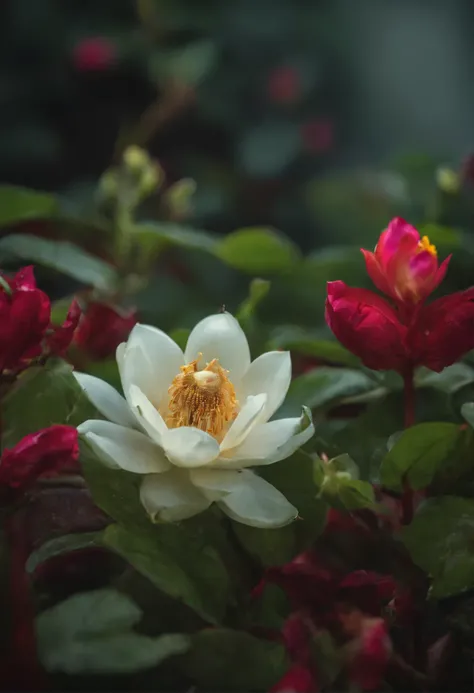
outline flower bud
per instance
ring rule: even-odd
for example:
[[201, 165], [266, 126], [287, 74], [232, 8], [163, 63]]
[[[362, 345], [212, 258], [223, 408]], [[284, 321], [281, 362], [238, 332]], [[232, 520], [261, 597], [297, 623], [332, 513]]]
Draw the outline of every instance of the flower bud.
[[147, 170], [150, 163], [150, 158], [147, 152], [141, 148], [135, 145], [131, 145], [123, 152], [123, 160], [125, 167], [135, 174], [140, 174]]

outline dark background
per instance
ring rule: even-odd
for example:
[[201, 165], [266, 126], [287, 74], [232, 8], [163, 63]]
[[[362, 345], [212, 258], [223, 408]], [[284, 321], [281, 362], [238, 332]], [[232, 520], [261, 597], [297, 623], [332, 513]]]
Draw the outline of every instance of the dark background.
[[192, 176], [198, 184], [192, 223], [223, 233], [244, 225], [273, 224], [308, 249], [330, 242], [353, 242], [353, 233], [373, 238], [387, 219], [386, 199], [403, 208], [408, 173], [432, 177], [437, 164], [457, 164], [473, 147], [474, 102], [472, 33], [474, 10], [471, 0], [158, 0], [8, 0], [0, 6], [0, 181], [62, 192], [76, 205], [85, 204], [100, 174], [113, 162], [123, 143], [138, 141], [160, 159], [170, 180]]

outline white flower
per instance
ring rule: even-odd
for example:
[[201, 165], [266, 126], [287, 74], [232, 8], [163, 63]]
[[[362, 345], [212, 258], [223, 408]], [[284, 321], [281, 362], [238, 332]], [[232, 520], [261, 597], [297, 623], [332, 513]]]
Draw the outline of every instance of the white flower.
[[277, 351], [265, 353], [252, 362], [246, 337], [238, 323], [228, 312], [207, 317], [195, 326], [189, 337], [184, 354], [177, 344], [158, 328], [137, 324], [126, 342], [118, 346], [117, 358], [125, 399], [110, 385], [91, 375], [75, 373], [76, 378], [96, 408], [109, 420], [88, 420], [79, 427], [79, 431], [94, 449], [103, 462], [110, 466], [145, 475], [141, 487], [141, 501], [153, 520], [182, 521], [202, 511], [215, 501], [230, 518], [255, 527], [277, 527], [290, 523], [297, 515], [297, 509], [275, 488], [247, 468], [277, 462], [287, 457], [311, 437], [314, 431], [309, 413], [305, 410], [302, 417], [268, 421], [284, 401], [291, 379], [290, 353]]

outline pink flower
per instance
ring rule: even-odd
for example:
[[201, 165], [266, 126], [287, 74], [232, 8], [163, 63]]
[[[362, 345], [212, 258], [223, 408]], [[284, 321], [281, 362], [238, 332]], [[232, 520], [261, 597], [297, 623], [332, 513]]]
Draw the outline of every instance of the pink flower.
[[426, 305], [425, 300], [439, 285], [446, 273], [450, 256], [439, 265], [436, 250], [427, 237], [420, 238], [418, 231], [401, 219], [396, 217], [381, 235], [374, 252], [363, 250], [368, 272], [378, 289], [387, 295], [387, 300], [368, 290], [349, 287], [342, 281], [327, 282], [326, 321], [338, 340], [367, 366], [375, 370], [395, 370], [403, 376], [419, 365], [438, 372], [455, 362], [474, 347], [474, 288], [452, 294]]
[[23, 490], [30, 485], [40, 477], [53, 476], [75, 467], [79, 453], [77, 430], [71, 426], [61, 425], [55, 425], [25, 436], [14, 448], [4, 450], [0, 462], [0, 485], [6, 487], [17, 490]]
[[427, 236], [421, 238], [417, 230], [401, 218], [395, 218], [390, 223], [388, 227], [381, 235], [374, 252], [362, 249], [368, 273], [377, 288], [397, 302], [415, 304], [423, 300], [434, 291], [444, 278], [451, 256], [447, 257], [439, 266], [436, 248], [430, 242]]
[[84, 39], [75, 46], [73, 52], [73, 59], [76, 69], [82, 72], [99, 72], [108, 70], [115, 64], [117, 57], [117, 51], [115, 45], [106, 38], [99, 36], [97, 37], [91, 37]]

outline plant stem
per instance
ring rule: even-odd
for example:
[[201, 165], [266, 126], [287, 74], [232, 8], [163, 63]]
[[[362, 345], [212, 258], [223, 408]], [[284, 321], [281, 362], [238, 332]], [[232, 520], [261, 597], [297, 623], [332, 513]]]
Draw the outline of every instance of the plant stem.
[[411, 367], [405, 374], [404, 379], [404, 424], [405, 428], [409, 428], [415, 424], [415, 399], [414, 376], [414, 372]]
[[[405, 428], [409, 428], [415, 424], [415, 399], [414, 376], [413, 368], [411, 368], [404, 374], [404, 422]], [[404, 475], [403, 482], [403, 489], [401, 501], [402, 507], [402, 524], [409, 525], [413, 519], [414, 507], [413, 491], [408, 480], [407, 475]]]

